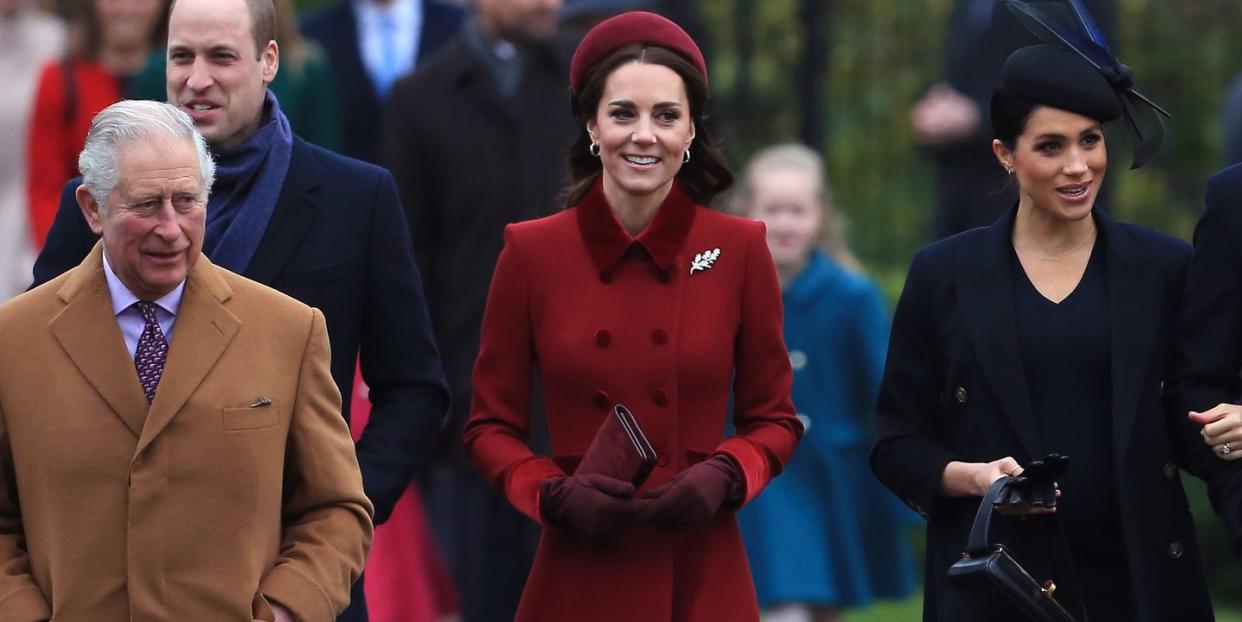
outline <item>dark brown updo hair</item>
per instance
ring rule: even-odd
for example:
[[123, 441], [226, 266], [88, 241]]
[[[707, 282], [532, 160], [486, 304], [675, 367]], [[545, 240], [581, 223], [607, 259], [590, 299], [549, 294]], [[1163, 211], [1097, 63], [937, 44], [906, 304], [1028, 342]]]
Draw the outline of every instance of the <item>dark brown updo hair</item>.
[[998, 140], [1010, 151], [1015, 151], [1017, 138], [1024, 132], [1031, 117], [1038, 105], [998, 85], [993, 92], [990, 102], [990, 119], [994, 138]]
[[708, 206], [733, 184], [734, 177], [710, 134], [705, 113], [708, 91], [705, 78], [695, 65], [677, 53], [663, 47], [635, 43], [620, 47], [590, 69], [579, 93], [570, 95], [572, 111], [581, 129], [569, 152], [569, 180], [565, 192], [565, 207], [576, 205], [586, 196], [602, 172], [601, 160], [589, 153], [591, 141], [586, 129], [586, 122], [595, 118], [608, 76], [617, 68], [631, 62], [661, 65], [675, 71], [683, 80], [689, 102], [690, 116], [695, 126], [696, 136], [690, 147], [691, 161], [683, 165], [676, 177], [687, 194], [695, 203]]

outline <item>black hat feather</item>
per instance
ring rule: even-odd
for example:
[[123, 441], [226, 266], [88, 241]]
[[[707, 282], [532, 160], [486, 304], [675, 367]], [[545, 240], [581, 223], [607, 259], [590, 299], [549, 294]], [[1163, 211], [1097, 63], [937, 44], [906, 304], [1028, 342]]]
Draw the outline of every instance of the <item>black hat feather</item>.
[[1134, 73], [1113, 55], [1101, 31], [1079, 0], [1031, 3], [1020, 0], [1006, 0], [1007, 5], [1021, 23], [1045, 44], [1019, 49], [1007, 60], [1002, 78], [1004, 87], [1031, 101], [1068, 110], [1106, 122], [1120, 118], [1133, 152], [1133, 168], [1138, 168], [1151, 161], [1158, 153], [1163, 142], [1164, 128], [1162, 118], [1171, 116], [1134, 87]]

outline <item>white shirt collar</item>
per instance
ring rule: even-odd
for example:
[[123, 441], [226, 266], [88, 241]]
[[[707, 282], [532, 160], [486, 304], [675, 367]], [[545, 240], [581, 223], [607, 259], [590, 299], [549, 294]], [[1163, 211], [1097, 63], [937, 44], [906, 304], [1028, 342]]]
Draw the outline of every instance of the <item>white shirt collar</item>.
[[[111, 268], [105, 252], [103, 254], [103, 262], [106, 280], [112, 303], [114, 315], [119, 315], [139, 300], [124, 284]], [[183, 281], [169, 293], [153, 302], [160, 307], [175, 317], [177, 315], [184, 291], [185, 281]]]

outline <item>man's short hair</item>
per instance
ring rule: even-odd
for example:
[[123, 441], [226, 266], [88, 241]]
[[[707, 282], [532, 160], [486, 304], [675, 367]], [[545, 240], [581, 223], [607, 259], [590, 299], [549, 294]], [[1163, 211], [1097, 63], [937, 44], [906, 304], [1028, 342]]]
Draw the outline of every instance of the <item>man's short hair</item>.
[[276, 11], [273, 0], [246, 0], [252, 23], [252, 33], [256, 48], [256, 56], [261, 55], [269, 42], [277, 39], [277, 22]]
[[107, 200], [120, 182], [119, 153], [122, 148], [142, 140], [186, 140], [194, 144], [198, 158], [203, 187], [203, 199], [206, 200], [214, 181], [215, 167], [205, 140], [187, 114], [175, 106], [162, 102], [143, 100], [124, 100], [109, 106], [94, 117], [78, 162], [84, 186], [102, 209], [106, 209]]
[[[268, 43], [276, 40], [277, 27], [276, 12], [273, 0], [245, 0], [251, 19], [252, 36], [255, 43], [256, 57], [262, 54]], [[172, 0], [169, 12], [175, 7], [177, 0]]]

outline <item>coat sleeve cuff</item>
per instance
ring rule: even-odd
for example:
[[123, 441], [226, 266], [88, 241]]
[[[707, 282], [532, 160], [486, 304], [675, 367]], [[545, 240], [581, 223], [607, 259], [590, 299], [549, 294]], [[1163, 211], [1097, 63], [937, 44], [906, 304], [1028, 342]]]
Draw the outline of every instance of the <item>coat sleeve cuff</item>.
[[51, 610], [44, 596], [37, 587], [31, 585], [11, 592], [0, 600], [0, 622], [42, 622], [51, 619]]
[[333, 622], [339, 613], [325, 591], [312, 580], [288, 564], [283, 564], [274, 568], [261, 582], [259, 591], [265, 597], [280, 604], [291, 611], [299, 622]]
[[504, 494], [517, 509], [543, 527], [543, 519], [539, 509], [539, 488], [543, 481], [551, 477], [564, 476], [565, 474], [557, 465], [545, 456], [532, 456], [513, 465], [506, 479]]
[[724, 441], [719, 447], [715, 453], [722, 454], [731, 459], [741, 472], [744, 489], [741, 496], [743, 505], [747, 504], [759, 494], [771, 479], [772, 471], [767, 457], [763, 451], [749, 440], [738, 436], [734, 436]]

